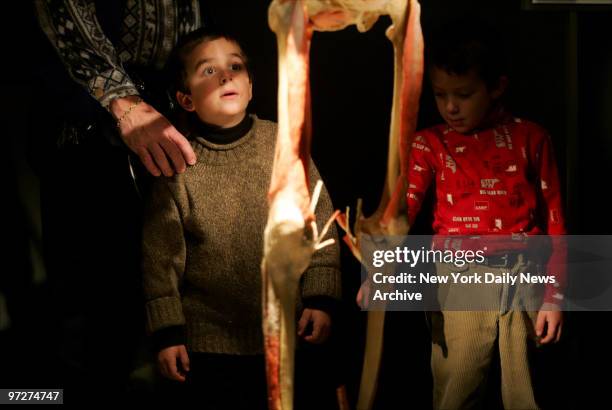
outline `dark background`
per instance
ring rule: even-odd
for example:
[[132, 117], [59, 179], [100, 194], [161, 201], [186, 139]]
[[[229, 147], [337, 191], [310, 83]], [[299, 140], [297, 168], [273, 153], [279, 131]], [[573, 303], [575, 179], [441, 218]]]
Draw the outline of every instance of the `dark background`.
[[[609, 199], [612, 153], [612, 10], [604, 7], [558, 7], [526, 8], [520, 0], [422, 0], [422, 24], [426, 39], [435, 26], [447, 19], [466, 15], [477, 16], [496, 26], [506, 39], [511, 82], [506, 104], [515, 115], [541, 123], [552, 134], [563, 185], [570, 234], [612, 234]], [[45, 72], [39, 63], [50, 52], [34, 21], [29, 2], [8, 1], [3, 29], [2, 120], [5, 154], [2, 163], [5, 180], [3, 203], [7, 208], [1, 229], [6, 239], [0, 271], [0, 288], [7, 296], [12, 326], [0, 332], [0, 387], [50, 387], [44, 382], [52, 379], [53, 370], [48, 365], [52, 353], [45, 350], [46, 316], [49, 307], [38, 255], [37, 181], [25, 159], [29, 109], [48, 110], [38, 95]], [[392, 87], [392, 46], [383, 34], [390, 21], [382, 17], [368, 33], [360, 33], [352, 26], [340, 32], [314, 34], [311, 55], [311, 74], [313, 129], [312, 155], [337, 208], [354, 207], [357, 198], [363, 198], [366, 215], [376, 207], [384, 179]], [[547, 408], [610, 408], [608, 370], [612, 362], [610, 334], [611, 315], [606, 312], [592, 313], [569, 313], [562, 343], [542, 351], [537, 360], [537, 381], [543, 405]], [[377, 408], [427, 408], [431, 386], [427, 353], [429, 343], [423, 314], [388, 313], [384, 354]], [[276, 120], [276, 41], [267, 24], [267, 1], [213, 0], [206, 6], [213, 22], [238, 32], [254, 65], [255, 83], [251, 110], [263, 118]], [[359, 267], [343, 248], [343, 273], [346, 305], [333, 342], [340, 381], [345, 383], [353, 400], [359, 380], [365, 316], [352, 303], [359, 285]], [[420, 111], [419, 128], [440, 122], [426, 78]], [[499, 374], [493, 369], [488, 409], [498, 406]]]

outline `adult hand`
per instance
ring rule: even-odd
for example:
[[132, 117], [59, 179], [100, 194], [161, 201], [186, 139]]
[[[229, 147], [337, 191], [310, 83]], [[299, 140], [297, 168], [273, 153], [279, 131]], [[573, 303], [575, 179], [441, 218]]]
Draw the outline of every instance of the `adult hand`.
[[[175, 346], [171, 346], [161, 350], [158, 354], [158, 365], [161, 372], [166, 378], [182, 382], [185, 382], [185, 375], [189, 370], [189, 358], [186, 350], [185, 345], [179, 345]], [[180, 362], [180, 369], [176, 364]]]
[[[560, 340], [563, 322], [563, 313], [558, 306], [549, 303], [545, 303], [540, 310], [537, 317], [535, 331], [536, 329], [536, 336], [540, 338], [539, 343], [542, 344], [546, 344], [552, 341], [557, 342]], [[544, 330], [546, 327], [546, 334], [544, 334]]]
[[135, 96], [129, 96], [115, 99], [110, 103], [110, 110], [116, 119], [123, 117], [119, 124], [119, 131], [122, 139], [131, 150], [139, 156], [146, 169], [154, 176], [158, 176], [162, 173], [166, 176], [171, 176], [176, 172], [181, 173], [185, 171], [186, 164], [193, 165], [196, 161], [196, 157], [191, 145], [183, 135], [160, 113], [154, 108], [143, 101], [133, 107], [131, 111], [126, 114], [130, 107], [138, 101], [139, 97]]
[[[321, 310], [305, 308], [298, 323], [298, 336], [303, 337], [308, 342], [315, 344], [320, 344], [326, 341], [329, 336], [331, 328], [331, 318], [327, 313]], [[305, 330], [310, 322], [312, 322], [312, 334], [305, 334]]]

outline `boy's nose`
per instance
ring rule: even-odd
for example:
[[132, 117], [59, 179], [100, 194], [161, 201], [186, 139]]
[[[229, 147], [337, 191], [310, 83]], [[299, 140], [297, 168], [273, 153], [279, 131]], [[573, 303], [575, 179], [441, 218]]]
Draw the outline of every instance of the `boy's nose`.
[[232, 73], [228, 70], [224, 70], [221, 72], [220, 81], [222, 85], [231, 80], [232, 78]]
[[446, 104], [446, 109], [448, 113], [453, 114], [457, 113], [459, 111], [459, 107], [457, 103], [451, 99], [449, 99]]

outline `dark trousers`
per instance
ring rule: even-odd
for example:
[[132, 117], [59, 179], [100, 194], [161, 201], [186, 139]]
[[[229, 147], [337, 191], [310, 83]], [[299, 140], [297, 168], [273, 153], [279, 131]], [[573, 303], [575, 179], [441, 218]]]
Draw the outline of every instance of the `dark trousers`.
[[113, 400], [126, 394], [128, 378], [138, 343], [144, 330], [143, 301], [141, 289], [140, 259], [141, 203], [128, 172], [127, 150], [112, 147], [102, 140], [69, 146], [47, 152], [40, 167], [43, 250], [53, 302], [56, 332], [46, 342], [54, 344], [57, 355], [58, 386], [65, 387], [65, 402], [96, 398]]
[[[267, 410], [267, 390], [264, 355], [230, 355], [203, 353], [190, 353], [190, 370], [185, 383], [165, 381], [162, 387], [162, 402], [182, 405], [178, 408], [194, 407], [205, 410]], [[337, 409], [335, 390], [336, 386], [330, 367], [332, 365], [325, 347], [314, 346], [301, 349], [296, 353], [294, 404], [295, 410], [318, 410]]]
[[265, 365], [263, 356], [246, 356], [200, 353], [190, 353], [190, 370], [184, 383], [165, 381], [162, 386], [162, 399], [168, 404], [181, 404], [180, 408], [192, 407], [206, 410], [237, 409], [267, 410], [267, 399], [265, 373]]

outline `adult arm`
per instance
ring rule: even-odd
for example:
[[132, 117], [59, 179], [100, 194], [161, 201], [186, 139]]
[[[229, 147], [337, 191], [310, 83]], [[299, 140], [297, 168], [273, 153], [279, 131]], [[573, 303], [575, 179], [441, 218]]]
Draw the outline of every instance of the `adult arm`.
[[147, 170], [155, 176], [163, 175], [170, 176], [175, 172], [183, 172], [188, 164], [195, 164], [195, 155], [189, 143], [163, 115], [144, 101], [135, 105], [138, 100], [138, 90], [123, 67], [114, 47], [103, 31], [96, 17], [96, 9], [93, 0], [35, 0], [36, 8], [39, 24], [57, 52], [69, 75], [106, 109], [116, 120], [123, 118], [119, 124], [119, 134], [128, 147], [140, 157]]

